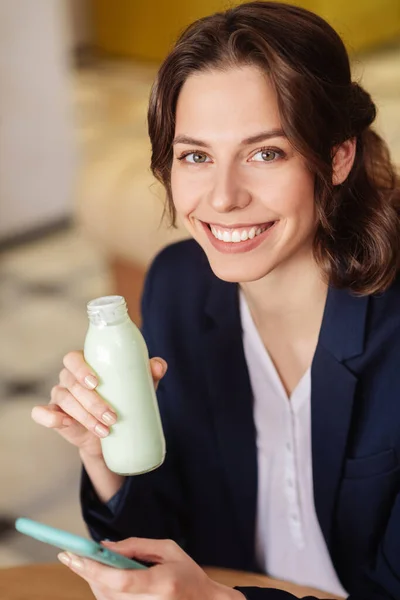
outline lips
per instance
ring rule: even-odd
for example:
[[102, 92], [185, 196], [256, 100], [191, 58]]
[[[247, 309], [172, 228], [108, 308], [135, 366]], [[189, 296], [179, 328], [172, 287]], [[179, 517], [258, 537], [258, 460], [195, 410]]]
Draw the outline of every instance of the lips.
[[261, 234], [267, 229], [272, 226], [275, 222], [270, 222], [259, 225], [249, 226], [237, 226], [229, 228], [217, 225], [207, 224], [215, 238], [226, 243], [238, 243], [253, 239], [257, 236]]
[[271, 221], [256, 225], [237, 225], [229, 228], [219, 224], [211, 224], [199, 221], [203, 228], [208, 239], [213, 247], [220, 252], [227, 254], [247, 252], [253, 250], [263, 242], [276, 228], [279, 221]]

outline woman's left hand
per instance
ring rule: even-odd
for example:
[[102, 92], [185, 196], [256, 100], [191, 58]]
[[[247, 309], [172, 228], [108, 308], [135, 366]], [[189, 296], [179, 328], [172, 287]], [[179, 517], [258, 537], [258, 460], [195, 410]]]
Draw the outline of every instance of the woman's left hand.
[[84, 559], [68, 553], [59, 554], [60, 561], [88, 582], [97, 600], [243, 600], [244, 596], [238, 591], [220, 584], [210, 579], [202, 569], [174, 542], [170, 540], [157, 540], [138, 538], [130, 538], [117, 543], [103, 542], [104, 546], [113, 551], [128, 557], [132, 557], [156, 565], [144, 570], [123, 570], [109, 567], [88, 559]]

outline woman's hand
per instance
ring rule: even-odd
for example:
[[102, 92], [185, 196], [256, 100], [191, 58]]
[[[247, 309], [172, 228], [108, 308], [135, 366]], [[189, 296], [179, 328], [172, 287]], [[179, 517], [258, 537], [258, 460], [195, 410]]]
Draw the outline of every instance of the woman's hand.
[[59, 560], [88, 582], [97, 600], [232, 600], [244, 600], [244, 595], [233, 589], [214, 582], [206, 574], [176, 543], [170, 540], [157, 540], [138, 538], [130, 538], [117, 543], [103, 542], [104, 546], [125, 556], [156, 564], [147, 570], [122, 570], [108, 567], [88, 559], [84, 559], [68, 553], [60, 553]]
[[[34, 407], [32, 411], [33, 420], [46, 427], [54, 429], [65, 439], [70, 443], [79, 448], [81, 454], [92, 458], [102, 457], [100, 439], [109, 435], [109, 427], [116, 422], [117, 416], [95, 390], [98, 380], [85, 361], [82, 351], [75, 351], [67, 354], [63, 360], [64, 367], [59, 376], [59, 383], [51, 390], [51, 400], [49, 404]], [[152, 358], [150, 364], [155, 388], [165, 374], [168, 364], [161, 358]]]

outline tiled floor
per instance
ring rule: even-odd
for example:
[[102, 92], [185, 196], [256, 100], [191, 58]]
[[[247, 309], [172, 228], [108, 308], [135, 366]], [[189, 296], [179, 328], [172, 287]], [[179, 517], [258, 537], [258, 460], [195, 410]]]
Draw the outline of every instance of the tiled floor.
[[[38, 241], [0, 254], [0, 413], [0, 513], [7, 519], [0, 523], [0, 566], [36, 561], [54, 560], [57, 551], [11, 532], [12, 519], [22, 514], [81, 534], [85, 533], [78, 506], [79, 462], [75, 451], [55, 434], [36, 425], [30, 420], [30, 410], [36, 403], [47, 403], [50, 389], [57, 379], [62, 357], [69, 350], [82, 347], [87, 325], [84, 305], [90, 299], [110, 292], [110, 282], [102, 256], [80, 231], [73, 228]], [[148, 91], [154, 72], [153, 68], [121, 63], [101, 65], [95, 68], [82, 70], [73, 75], [77, 121], [76, 134], [87, 167], [103, 154], [110, 140], [127, 139], [143, 140], [143, 151], [148, 153], [145, 120]], [[385, 135], [396, 161], [400, 166], [400, 45], [354, 61], [354, 72], [373, 96], [379, 107], [378, 129]], [[107, 162], [103, 161], [100, 168], [107, 168]]]

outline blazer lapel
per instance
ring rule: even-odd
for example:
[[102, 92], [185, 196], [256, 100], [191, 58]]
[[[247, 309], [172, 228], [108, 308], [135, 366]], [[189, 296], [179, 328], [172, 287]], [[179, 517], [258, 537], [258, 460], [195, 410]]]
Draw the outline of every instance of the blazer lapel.
[[351, 421], [357, 378], [346, 365], [347, 360], [363, 353], [368, 297], [354, 297], [344, 290], [330, 289], [327, 300], [318, 344], [312, 366], [312, 395], [311, 404], [314, 495], [317, 515], [329, 550], [332, 551], [332, 528], [335, 505]]
[[243, 559], [248, 569], [255, 569], [254, 559], [255, 553], [255, 527], [257, 492], [257, 461], [252, 393], [243, 349], [238, 296], [238, 286], [213, 278], [205, 310], [204, 362], [219, 448], [228, 487], [236, 516], [241, 545], [243, 549]]
[[[257, 495], [257, 454], [252, 392], [243, 349], [237, 285], [225, 282], [213, 277], [205, 307], [204, 338], [203, 355], [217, 437], [228, 487], [237, 519], [238, 531], [243, 549], [243, 559], [250, 569], [255, 569], [255, 538]], [[328, 295], [319, 340], [312, 366], [312, 396], [311, 400], [313, 477], [316, 511], [328, 548], [332, 551], [332, 527], [335, 505], [351, 421], [357, 378], [346, 365], [346, 361], [363, 353], [368, 301], [368, 297], [355, 297], [345, 290], [330, 288]]]

